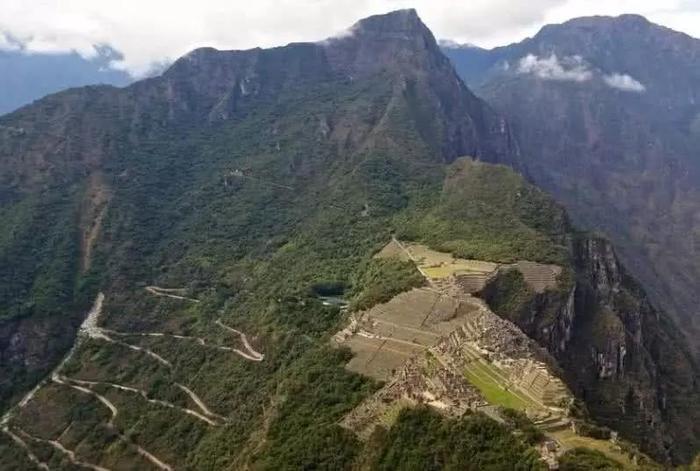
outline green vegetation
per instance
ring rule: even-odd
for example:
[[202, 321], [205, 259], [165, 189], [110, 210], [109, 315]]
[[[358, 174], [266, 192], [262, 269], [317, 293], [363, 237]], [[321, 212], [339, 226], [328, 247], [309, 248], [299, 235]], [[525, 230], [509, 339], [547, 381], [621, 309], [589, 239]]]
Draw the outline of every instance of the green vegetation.
[[[90, 305], [94, 291], [94, 284], [90, 274], [79, 275], [79, 235], [77, 225], [72, 223], [77, 217], [81, 189], [70, 186], [54, 188], [5, 203], [0, 202], [0, 331], [6, 336], [5, 343], [14, 332], [21, 332], [19, 338], [31, 337], [39, 346], [34, 351], [45, 358], [48, 365], [55, 363], [70, 346], [79, 315]], [[0, 410], [17, 397], [14, 393], [33, 386], [45, 373], [42, 362], [31, 361], [27, 363], [8, 361], [14, 353], [0, 359]], [[39, 329], [30, 327], [33, 322], [41, 324]]]
[[526, 283], [522, 274], [518, 269], [509, 269], [500, 272], [484, 291], [483, 296], [488, 303], [490, 308], [497, 314], [502, 317], [514, 321], [517, 325], [519, 319], [515, 318], [525, 304], [530, 302], [535, 293]]
[[565, 245], [565, 235], [569, 228], [564, 211], [542, 192], [525, 182], [523, 178], [505, 167], [491, 165], [467, 159], [460, 159], [447, 169], [447, 177], [440, 197], [429, 204], [416, 205], [412, 210], [401, 215], [397, 221], [399, 238], [424, 242], [436, 250], [453, 253], [456, 257], [508, 263], [521, 259], [551, 263], [566, 264], [568, 257]]
[[465, 370], [465, 376], [469, 382], [477, 388], [489, 403], [511, 409], [523, 410], [537, 406], [520, 392], [510, 390], [503, 384], [505, 381], [501, 379], [503, 375], [495, 366], [479, 359], [478, 354], [474, 353]]
[[62, 221], [76, 219], [77, 192], [71, 189], [67, 190], [56, 189], [40, 195], [33, 195], [8, 206], [0, 206], [0, 218], [3, 222], [0, 226], [0, 319], [36, 315], [64, 315], [72, 305], [76, 279], [76, 270], [78, 258], [78, 228]]
[[[229, 352], [207, 350], [196, 342], [133, 337], [130, 341], [152, 349], [172, 362], [172, 370], [139, 353], [97, 341], [84, 343], [65, 372], [76, 378], [96, 378], [142, 387], [155, 397], [182, 405], [186, 400], [172, 384], [187, 384], [230, 422], [220, 427], [208, 427], [177, 411], [160, 408], [122, 392], [103, 390], [121, 408], [115, 427], [148, 449], [183, 469], [221, 469], [251, 467], [259, 469], [348, 469], [358, 462], [366, 445], [337, 423], [376, 388], [372, 381], [344, 370], [349, 352], [329, 348], [329, 338], [346, 319], [340, 308], [323, 305], [315, 295], [342, 290], [351, 296], [353, 309], [367, 308], [424, 282], [413, 264], [395, 259], [373, 260], [372, 255], [391, 239], [391, 233], [466, 257], [505, 262], [520, 259], [561, 262], [566, 259], [564, 236], [568, 226], [561, 210], [510, 170], [464, 159], [445, 169], [416, 129], [427, 114], [411, 115], [417, 105], [396, 99], [392, 81], [380, 76], [374, 80], [337, 81], [286, 88], [278, 94], [239, 103], [232, 118], [221, 122], [191, 120], [164, 126], [123, 121], [109, 145], [117, 157], [101, 163], [106, 183], [113, 191], [94, 255], [92, 272], [83, 277], [77, 273], [78, 229], [80, 189], [55, 194], [56, 201], [32, 200], [2, 207], [0, 215], [14, 222], [0, 236], [0, 307], [5, 317], [37, 311], [85, 313], [72, 307], [100, 288], [108, 294], [103, 322], [114, 330], [195, 334], [235, 347], [240, 340], [215, 328], [217, 318], [244, 331], [265, 355], [263, 362], [249, 362]], [[372, 468], [385, 469], [539, 469], [543, 468], [529, 444], [535, 439], [518, 424], [518, 433], [478, 414], [450, 421], [424, 409], [402, 412], [395, 424], [374, 447]], [[528, 402], [489, 379], [490, 367], [476, 361], [470, 378], [498, 403], [521, 410]], [[183, 287], [202, 303], [192, 304], [144, 295], [143, 286]], [[81, 451], [98, 459], [103, 448], [114, 454], [123, 450], [106, 446], [110, 438], [77, 428], [83, 438]], [[37, 397], [37, 407], [52, 405], [70, 417], [105, 408], [93, 400], [89, 408]], [[168, 110], [152, 108], [142, 122], [161, 123]], [[0, 442], [2, 460], [18, 455], [6, 441]], [[22, 271], [19, 281], [4, 284], [16, 267]], [[325, 136], [319, 123], [333, 123], [334, 131]]]
[[378, 470], [515, 470], [541, 470], [545, 469], [536, 451], [511, 433], [508, 428], [480, 414], [474, 415], [469, 414], [457, 420], [448, 420], [428, 408], [404, 409], [394, 425], [381, 440], [381, 444], [372, 446], [377, 448], [375, 461], [371, 467]]
[[357, 439], [353, 433], [337, 425], [341, 418], [374, 389], [370, 382], [358, 376], [347, 373], [341, 366], [349, 360], [349, 353], [324, 347], [298, 362], [288, 374], [288, 379], [276, 393], [284, 398], [274, 412], [274, 418], [268, 431], [266, 444], [254, 463], [254, 468], [275, 470], [280, 469], [347, 469], [353, 461], [359, 446]]
[[566, 452], [560, 459], [560, 471], [576, 471], [605, 470], [622, 470], [623, 466], [618, 462], [611, 459], [602, 453], [598, 451], [585, 448], [576, 448]]
[[508, 427], [519, 432], [526, 443], [533, 445], [542, 441], [545, 437], [543, 432], [537, 428], [531, 420], [522, 411], [503, 407], [500, 411], [500, 415], [505, 421]]
[[361, 269], [361, 273], [354, 285], [358, 291], [353, 300], [351, 307], [355, 310], [361, 310], [366, 309], [374, 305], [386, 302], [398, 294], [423, 285], [425, 281], [413, 262], [405, 262], [395, 258], [389, 258], [381, 259], [373, 258]]

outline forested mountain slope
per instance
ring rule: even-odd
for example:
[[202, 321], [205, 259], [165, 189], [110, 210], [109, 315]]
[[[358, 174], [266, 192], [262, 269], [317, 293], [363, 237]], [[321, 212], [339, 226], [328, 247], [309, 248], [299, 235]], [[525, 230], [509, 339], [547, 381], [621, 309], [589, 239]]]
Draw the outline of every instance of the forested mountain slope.
[[[142, 81], [122, 90], [105, 86], [76, 89], [55, 95], [0, 119], [0, 170], [3, 219], [13, 222], [2, 227], [2, 328], [8, 332], [2, 345], [6, 364], [30, 362], [22, 369], [31, 377], [35, 366], [46, 371], [45, 358], [66, 348], [71, 335], [51, 335], [51, 341], [25, 342], [10, 341], [17, 331], [22, 339], [32, 338], [32, 318], [73, 329], [81, 315], [72, 304], [83, 285], [104, 268], [89, 270], [101, 256], [91, 250], [96, 238], [103, 234], [106, 214], [111, 222], [122, 200], [115, 192], [126, 195], [141, 215], [124, 211], [122, 225], [130, 231], [143, 229], [143, 233], [129, 235], [131, 252], [123, 257], [109, 257], [136, 271], [128, 262], [133, 251], [148, 253], [147, 242], [160, 240], [163, 228], [148, 232], [144, 221], [156, 222], [158, 213], [173, 196], [167, 192], [182, 189], [174, 182], [161, 188], [169, 178], [179, 178], [195, 188], [193, 168], [201, 167], [222, 177], [237, 166], [249, 173], [248, 164], [284, 165], [289, 178], [321, 179], [317, 192], [335, 186], [317, 175], [321, 171], [330, 172], [360, 164], [369, 152], [391, 153], [414, 140], [411, 152], [424, 152], [432, 162], [448, 161], [459, 155], [488, 155], [504, 161], [514, 154], [506, 126], [461, 84], [429, 33], [415, 15], [396, 15], [387, 22], [373, 17], [355, 26], [355, 36], [316, 44], [295, 44], [279, 49], [224, 52], [212, 50], [196, 50], [173, 65], [162, 77]], [[268, 115], [261, 140], [267, 144], [266, 159], [250, 157], [246, 141], [230, 149], [225, 147], [198, 163], [190, 153], [201, 152], [201, 143], [231, 127], [246, 135], [245, 121]], [[229, 163], [238, 152], [253, 162]], [[40, 338], [59, 326], [45, 325], [38, 333]], [[313, 126], [314, 135], [304, 135], [302, 126]], [[282, 119], [289, 127], [281, 130]]]
[[[372, 256], [396, 235], [455, 252], [461, 257], [508, 263], [518, 260], [559, 264], [570, 276], [540, 304], [527, 290], [508, 303], [514, 285], [497, 286], [483, 297], [546, 347], [565, 366], [568, 385], [584, 402], [600, 386], [586, 418], [608, 423], [660, 460], [688, 461], [697, 448], [695, 367], [684, 355], [684, 344], [664, 314], [647, 306], [642, 291], [624, 277], [608, 244], [573, 231], [562, 209], [507, 168], [458, 158], [462, 156], [519, 167], [520, 153], [506, 122], [464, 86], [415, 12], [409, 9], [360, 21], [344, 36], [318, 43], [248, 51], [194, 50], [162, 75], [125, 88], [89, 87], [53, 95], [0, 119], [0, 213], [11, 224], [0, 226], [0, 341], [3, 375], [2, 466], [31, 469], [33, 461], [71, 470], [77, 460], [110, 469], [223, 469], [374, 468], [452, 466], [471, 461], [479, 469], [539, 469], [542, 465], [530, 441], [478, 413], [451, 420], [423, 410], [401, 413], [391, 431], [381, 429], [366, 443], [338, 423], [381, 385], [343, 368], [351, 352], [330, 347], [329, 339], [347, 321], [346, 311], [325, 300], [326, 295], [342, 295], [353, 306], [371, 307], [417, 284], [416, 265], [398, 260], [383, 262]], [[603, 318], [616, 328], [595, 333], [594, 351], [587, 348], [588, 325]], [[40, 388], [17, 405], [17, 399], [41, 378]], [[415, 430], [426, 430], [426, 441], [411, 446]], [[531, 308], [536, 329], [518, 316]], [[65, 358], [81, 322], [80, 340]], [[665, 444], [656, 439], [666, 433], [674, 438]], [[624, 403], [630, 388], [640, 393]], [[619, 366], [610, 377], [609, 361]], [[612, 285], [618, 298], [604, 290]]]

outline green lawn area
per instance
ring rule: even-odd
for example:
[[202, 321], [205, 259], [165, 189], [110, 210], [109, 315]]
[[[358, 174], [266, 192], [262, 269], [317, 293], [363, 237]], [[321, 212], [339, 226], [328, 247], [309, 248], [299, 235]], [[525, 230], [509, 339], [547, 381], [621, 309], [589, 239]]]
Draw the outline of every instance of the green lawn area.
[[520, 410], [524, 410], [528, 407], [528, 403], [521, 399], [510, 391], [506, 391], [501, 385], [484, 373], [483, 368], [475, 363], [465, 370], [466, 379], [479, 390], [487, 401], [492, 404]]
[[506, 390], [499, 378], [504, 376], [495, 366], [488, 364], [479, 358], [478, 354], [474, 352], [470, 352], [472, 360], [467, 366], [464, 373], [467, 380], [479, 390], [487, 401], [491, 404], [519, 410], [524, 410], [528, 408], [539, 408], [539, 406], [522, 394], [518, 392]]

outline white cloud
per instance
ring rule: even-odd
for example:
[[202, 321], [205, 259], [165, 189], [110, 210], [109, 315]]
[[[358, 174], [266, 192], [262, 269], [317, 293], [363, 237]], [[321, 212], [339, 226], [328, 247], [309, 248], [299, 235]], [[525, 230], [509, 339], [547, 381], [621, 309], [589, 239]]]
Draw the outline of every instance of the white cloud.
[[453, 37], [460, 40], [466, 31], [469, 37], [476, 39], [494, 36], [494, 32], [515, 31], [542, 21], [547, 10], [568, 0], [532, 0], [514, 3], [510, 0], [471, 0], [467, 2], [454, 2], [447, 0], [257, 0], [253, 2], [240, 0], [145, 0], [1, 0], [0, 29], [27, 43], [27, 50], [37, 52], [76, 51], [84, 55], [94, 54], [92, 44], [108, 44], [124, 54], [124, 60], [116, 65], [137, 74], [143, 74], [153, 62], [176, 58], [197, 47], [211, 46], [223, 49], [239, 49], [276, 46], [295, 41], [317, 41], [345, 30], [360, 18], [401, 8], [415, 7], [425, 22], [433, 29], [438, 37]]
[[423, 19], [438, 37], [483, 46], [493, 46], [519, 40], [534, 33], [546, 22], [561, 21], [584, 14], [617, 14], [627, 12], [646, 14], [652, 19], [681, 28], [692, 34], [700, 35], [700, 21], [691, 21], [700, 17], [700, 5], [694, 0], [475, 0], [456, 2], [449, 0], [257, 0], [253, 2], [239, 0], [68, 0], [0, 0], [0, 49], [5, 43], [3, 33], [26, 43], [26, 50], [36, 52], [76, 51], [85, 56], [95, 55], [94, 44], [107, 44], [124, 53], [124, 59], [115, 65], [141, 75], [154, 63], [176, 58], [197, 47], [210, 46], [225, 49], [236, 49], [282, 45], [294, 41], [317, 41], [343, 31], [360, 18], [400, 8], [415, 7]]
[[614, 73], [616, 74], [606, 75], [602, 78], [609, 87], [624, 91], [641, 93], [645, 91], [646, 87], [641, 83], [629, 75], [627, 74], [622, 74]]
[[597, 77], [601, 78], [605, 84], [612, 88], [628, 92], [642, 93], [647, 88], [640, 82], [629, 75], [617, 73], [604, 74], [600, 70], [590, 68], [579, 55], [569, 56], [560, 59], [554, 54], [541, 58], [530, 54], [518, 60], [516, 73], [533, 75], [541, 79], [548, 80], [580, 82], [585, 82]]
[[583, 61], [580, 56], [571, 56], [560, 59], [554, 54], [544, 58], [540, 58], [534, 55], [530, 54], [519, 60], [517, 70], [521, 74], [531, 74], [546, 80], [583, 82], [589, 80], [593, 77], [593, 73]]

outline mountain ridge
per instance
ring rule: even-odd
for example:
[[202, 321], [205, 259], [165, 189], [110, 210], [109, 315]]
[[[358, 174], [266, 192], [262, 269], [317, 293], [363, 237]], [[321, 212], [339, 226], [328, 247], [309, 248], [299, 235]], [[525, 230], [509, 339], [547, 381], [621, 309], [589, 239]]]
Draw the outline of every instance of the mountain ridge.
[[[551, 192], [565, 204], [579, 225], [607, 233], [615, 242], [625, 263], [651, 294], [654, 302], [670, 312], [688, 330], [691, 341], [698, 328], [695, 297], [699, 258], [693, 241], [685, 235], [695, 233], [699, 170], [695, 156], [700, 93], [700, 40], [652, 23], [637, 16], [583, 18], [543, 28], [536, 36], [517, 44], [480, 52], [472, 69], [462, 68], [462, 76], [478, 93], [509, 118], [528, 159], [522, 170], [532, 181]], [[472, 63], [469, 51], [452, 51], [464, 61]], [[537, 77], [538, 67], [548, 67], [549, 77]], [[552, 80], [553, 69], [561, 78]], [[573, 71], [582, 81], [573, 81]], [[523, 68], [526, 56], [530, 62]]]

